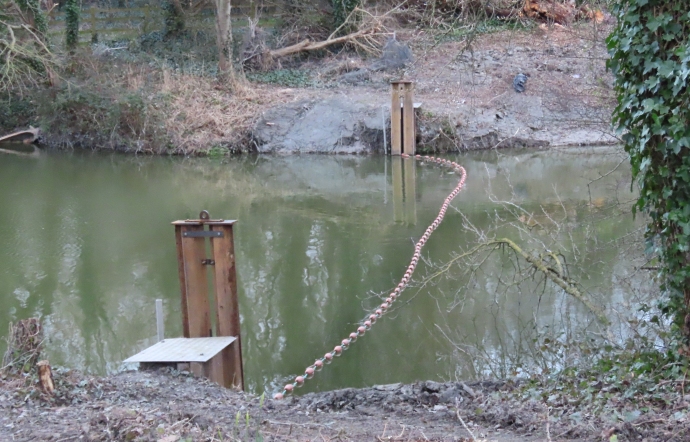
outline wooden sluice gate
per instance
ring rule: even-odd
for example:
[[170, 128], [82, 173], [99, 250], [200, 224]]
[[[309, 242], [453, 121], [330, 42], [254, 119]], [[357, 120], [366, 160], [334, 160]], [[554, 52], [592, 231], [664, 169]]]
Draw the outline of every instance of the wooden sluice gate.
[[416, 149], [415, 105], [413, 101], [413, 94], [414, 86], [411, 81], [403, 80], [390, 82], [392, 86], [391, 101], [391, 155], [400, 155], [402, 154], [415, 155]]
[[399, 155], [406, 154], [412, 156], [416, 154], [416, 109], [422, 105], [414, 103], [414, 85], [411, 81], [400, 80], [391, 82], [391, 147], [392, 177], [394, 212], [394, 221], [415, 225], [417, 221], [416, 216], [416, 173], [414, 161], [404, 161]]
[[[197, 220], [181, 220], [173, 222], [175, 229], [179, 278], [181, 290], [181, 307], [184, 338], [165, 339], [124, 361], [128, 363], [136, 362], [145, 366], [156, 365], [171, 365], [179, 369], [188, 369], [194, 374], [206, 377], [223, 386], [244, 389], [243, 368], [240, 333], [240, 320], [238, 303], [233, 230], [234, 220], [213, 220], [205, 210]], [[162, 337], [162, 327], [158, 318], [158, 337]], [[209, 271], [211, 275], [213, 290], [209, 290]], [[209, 243], [210, 256], [207, 256], [207, 238]]]

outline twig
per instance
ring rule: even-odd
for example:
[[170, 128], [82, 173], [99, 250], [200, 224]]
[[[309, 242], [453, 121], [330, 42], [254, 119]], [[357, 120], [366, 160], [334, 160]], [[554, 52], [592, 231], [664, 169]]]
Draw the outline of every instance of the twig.
[[473, 433], [466, 424], [462, 418], [460, 414], [460, 411], [459, 402], [456, 398], [456, 414], [461, 423], [465, 429], [470, 435], [472, 441], [476, 441], [476, 439]]
[[547, 406], [546, 411], [546, 429], [547, 441], [550, 442], [551, 442], [550, 427], [550, 420], [549, 413], [549, 409]]

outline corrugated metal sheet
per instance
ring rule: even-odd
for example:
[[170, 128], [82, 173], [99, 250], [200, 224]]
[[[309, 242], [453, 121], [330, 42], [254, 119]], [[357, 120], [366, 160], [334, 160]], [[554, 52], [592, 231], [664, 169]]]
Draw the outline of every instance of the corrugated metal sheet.
[[206, 362], [237, 339], [234, 337], [208, 337], [204, 338], [179, 338], [165, 339], [135, 355], [125, 360], [124, 363], [145, 362]]

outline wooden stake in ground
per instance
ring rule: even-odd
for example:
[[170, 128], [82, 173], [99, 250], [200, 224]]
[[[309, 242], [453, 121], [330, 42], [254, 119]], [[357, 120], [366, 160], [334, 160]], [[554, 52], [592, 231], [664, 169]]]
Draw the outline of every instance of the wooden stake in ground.
[[52, 371], [48, 360], [42, 360], [37, 363], [39, 378], [41, 385], [42, 389], [48, 394], [53, 394], [54, 390], [54, 384], [52, 375]]

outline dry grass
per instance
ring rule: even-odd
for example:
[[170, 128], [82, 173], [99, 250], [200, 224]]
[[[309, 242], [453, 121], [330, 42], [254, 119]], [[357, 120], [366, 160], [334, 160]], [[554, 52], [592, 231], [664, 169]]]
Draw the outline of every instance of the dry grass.
[[100, 58], [88, 53], [82, 53], [72, 59], [66, 69], [62, 85], [45, 100], [39, 112], [50, 122], [46, 132], [46, 140], [61, 147], [73, 147], [96, 148], [139, 153], [196, 155], [206, 153], [212, 149], [234, 152], [251, 151], [251, 128], [262, 112], [269, 107], [294, 99], [297, 94], [294, 90], [268, 85], [254, 85], [244, 80], [231, 89], [214, 77], [176, 72], [169, 68], [141, 60], [119, 60], [115, 58]]
[[3, 357], [0, 373], [4, 375], [15, 376], [32, 369], [40, 358], [40, 354], [43, 347], [43, 334], [41, 324], [39, 320], [35, 318], [28, 318], [30, 319], [21, 320], [14, 324], [10, 323], [7, 341], [7, 349]]
[[164, 69], [161, 76], [160, 92], [172, 97], [165, 125], [174, 145], [183, 147], [186, 152], [198, 152], [214, 147], [225, 147], [232, 151], [241, 151], [247, 148], [251, 128], [262, 111], [270, 107], [290, 100], [294, 95], [291, 91], [264, 85], [252, 85], [246, 82], [241, 83], [231, 92], [216, 82], [207, 78], [173, 73]]

